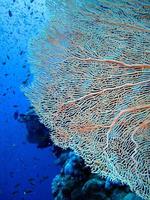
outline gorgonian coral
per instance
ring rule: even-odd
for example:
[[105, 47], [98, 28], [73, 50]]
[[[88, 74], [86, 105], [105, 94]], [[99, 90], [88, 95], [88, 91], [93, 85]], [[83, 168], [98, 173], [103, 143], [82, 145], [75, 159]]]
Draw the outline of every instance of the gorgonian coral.
[[30, 43], [30, 54], [31, 70], [34, 75], [34, 79], [32, 83], [25, 91], [41, 120], [48, 128], [53, 128], [54, 132], [50, 135], [54, 143], [64, 148], [70, 147], [81, 156], [83, 157], [87, 165], [91, 166], [92, 172], [98, 173], [102, 176], [109, 177], [113, 180], [119, 180], [123, 183], [129, 185], [132, 190], [145, 199], [149, 200], [150, 190], [150, 126], [150, 78], [149, 49], [149, 37], [150, 31], [148, 28], [149, 12], [150, 6], [147, 1], [110, 1], [106, 0], [104, 1], [96, 0], [92, 1], [86, 0], [79, 1], [75, 0], [58, 0], [54, 1], [48, 0], [47, 5], [51, 12], [51, 19], [46, 29], [35, 39]]

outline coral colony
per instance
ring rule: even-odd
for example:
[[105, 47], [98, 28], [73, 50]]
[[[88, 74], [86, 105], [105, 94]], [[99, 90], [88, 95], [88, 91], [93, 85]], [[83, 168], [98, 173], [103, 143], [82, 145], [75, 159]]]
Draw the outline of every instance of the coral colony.
[[[48, 129], [41, 124], [38, 119], [33, 110], [31, 109], [25, 114], [19, 114], [18, 120], [25, 123], [28, 131], [27, 138], [28, 142], [31, 143], [37, 144], [37, 148], [45, 148], [50, 146], [53, 152], [57, 159], [57, 163], [62, 168], [60, 172], [54, 179], [51, 186], [51, 190], [54, 200], [142, 200], [142, 199], [130, 191], [129, 187], [120, 183], [119, 181], [115, 182], [111, 181], [109, 177], [103, 178], [97, 174], [91, 173], [90, 167], [86, 166], [83, 159], [79, 156], [69, 149], [64, 150], [61, 148], [53, 144], [49, 137], [47, 137]], [[31, 185], [33, 180], [31, 178]]]
[[[41, 122], [48, 128], [52, 130], [50, 136], [53, 143], [65, 149], [70, 148], [78, 155], [83, 158], [86, 165], [90, 167], [91, 171], [104, 178], [108, 178], [114, 182], [118, 181], [129, 186], [131, 190], [144, 199], [149, 200], [150, 194], [150, 175], [149, 173], [150, 161], [150, 88], [149, 39], [150, 29], [148, 28], [149, 22], [149, 12], [150, 6], [147, 1], [141, 1], [137, 0], [133, 1], [121, 0], [112, 1], [106, 0], [102, 1], [98, 0], [88, 1], [90, 0], [57, 0], [55, 1], [47, 0], [47, 7], [51, 14], [51, 18], [46, 28], [40, 33], [38, 37], [33, 39], [30, 44], [30, 53], [29, 58], [34, 79], [30, 86], [24, 89], [25, 94], [30, 100]], [[66, 166], [64, 171], [68, 171]]]

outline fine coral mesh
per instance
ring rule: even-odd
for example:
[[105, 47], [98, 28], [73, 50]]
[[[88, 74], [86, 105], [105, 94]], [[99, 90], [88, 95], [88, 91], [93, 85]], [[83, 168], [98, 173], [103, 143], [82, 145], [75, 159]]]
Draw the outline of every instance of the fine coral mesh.
[[147, 200], [149, 199], [150, 191], [150, 82], [149, 45], [150, 30], [148, 26], [150, 6], [147, 1], [119, 1], [97, 0], [89, 1], [68, 0], [54, 1], [48, 0], [47, 5], [51, 15], [51, 19], [48, 25], [38, 37], [33, 39], [30, 44], [30, 55], [31, 71], [34, 75], [34, 79], [31, 85], [24, 89], [42, 123], [49, 128], [52, 128], [51, 138], [55, 144], [64, 148], [70, 148], [83, 157], [85, 163], [91, 167], [93, 173], [98, 173], [104, 177], [109, 177], [114, 181], [118, 180], [130, 186], [131, 190]]

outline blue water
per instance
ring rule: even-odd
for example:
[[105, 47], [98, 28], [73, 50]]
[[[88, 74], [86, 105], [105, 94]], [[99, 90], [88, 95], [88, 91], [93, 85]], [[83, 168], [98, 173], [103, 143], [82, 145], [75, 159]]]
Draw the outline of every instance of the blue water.
[[[27, 59], [27, 48], [29, 39], [40, 31], [46, 20], [46, 12], [44, 4], [44, 0], [0, 0], [0, 200], [31, 200], [52, 199], [51, 192], [51, 182], [59, 170], [56, 165], [54, 156], [53, 156], [50, 148], [44, 149], [37, 149], [36, 145], [28, 143], [26, 139], [27, 130], [26, 129], [25, 124], [21, 123], [14, 119], [14, 112], [25, 113], [30, 104], [26, 97], [23, 94], [20, 89], [22, 82], [26, 80], [30, 75], [29, 70], [29, 65]], [[33, 179], [34, 186], [30, 184], [29, 179]], [[41, 181], [44, 176], [48, 176], [48, 179]], [[31, 191], [31, 193], [26, 193], [27, 189]]]

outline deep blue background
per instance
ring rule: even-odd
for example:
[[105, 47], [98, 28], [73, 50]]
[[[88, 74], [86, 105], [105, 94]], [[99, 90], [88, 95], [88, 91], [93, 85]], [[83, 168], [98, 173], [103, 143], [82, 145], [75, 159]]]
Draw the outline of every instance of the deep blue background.
[[[24, 124], [22, 124], [16, 121], [13, 116], [14, 112], [25, 113], [29, 105], [29, 102], [23, 94], [20, 89], [22, 82], [26, 80], [29, 74], [29, 64], [27, 60], [27, 56], [28, 52], [27, 48], [29, 39], [40, 31], [45, 22], [47, 17], [44, 0], [0, 0], [0, 200], [24, 200], [22, 199], [31, 200], [42, 200], [40, 199], [48, 200], [52, 200], [51, 191], [51, 182], [54, 177], [59, 171], [55, 163], [55, 159], [50, 148], [40, 150], [36, 148], [36, 145], [28, 144], [26, 140], [26, 135], [27, 131]], [[29, 178], [33, 178], [35, 184], [33, 187], [28, 180]], [[43, 176], [48, 176], [49, 178], [41, 183], [40, 182]], [[23, 193], [26, 190], [32, 190], [32, 193], [28, 194]], [[12, 194], [14, 192], [17, 194]]]

